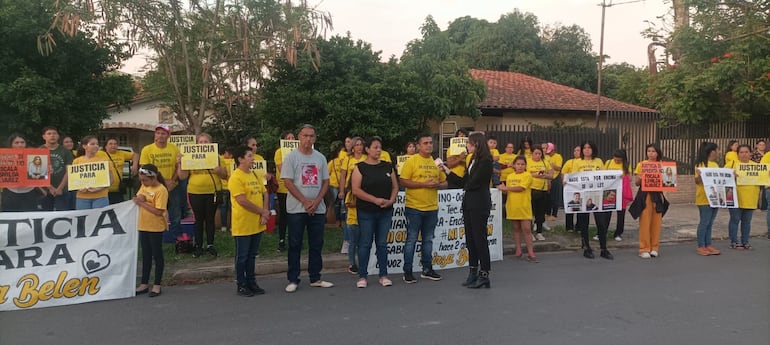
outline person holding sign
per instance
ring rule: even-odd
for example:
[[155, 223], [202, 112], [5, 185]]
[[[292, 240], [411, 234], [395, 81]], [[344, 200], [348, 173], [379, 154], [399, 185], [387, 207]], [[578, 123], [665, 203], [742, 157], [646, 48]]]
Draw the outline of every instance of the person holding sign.
[[662, 192], [654, 191], [646, 191], [640, 186], [644, 185], [645, 170], [658, 171], [658, 164], [653, 164], [661, 161], [662, 157], [662, 153], [659, 147], [655, 144], [648, 144], [645, 149], [647, 159], [638, 163], [634, 172], [636, 175], [635, 184], [640, 187], [635, 198], [628, 210], [634, 218], [639, 218], [639, 257], [646, 259], [659, 256], [659, 242], [663, 215], [665, 212], [668, 204]]
[[304, 233], [308, 232], [308, 271], [311, 287], [332, 288], [334, 284], [321, 279], [321, 271], [323, 267], [322, 253], [326, 209], [324, 198], [327, 192], [329, 183], [329, 176], [326, 158], [312, 147], [316, 140], [316, 132], [313, 126], [307, 124], [302, 126], [299, 132], [300, 144], [298, 148], [290, 152], [284, 159], [282, 169], [282, 177], [289, 192], [287, 199], [287, 205], [289, 232], [288, 268], [287, 273], [288, 284], [284, 290], [290, 294], [296, 291], [300, 282], [300, 258]]
[[[466, 162], [467, 152], [464, 148], [461, 153], [456, 153], [450, 154], [451, 147], [447, 151], [447, 158], [446, 165], [454, 174], [460, 178], [464, 176], [466, 168]], [[464, 138], [468, 137], [469, 132], [466, 128], [461, 128], [456, 131], [455, 138]], [[455, 184], [449, 184], [447, 188], [454, 189], [461, 188], [463, 187]]]
[[537, 262], [533, 247], [533, 242], [531, 234], [531, 221], [533, 217], [531, 203], [531, 195], [530, 188], [532, 181], [532, 176], [526, 169], [527, 161], [525, 156], [517, 156], [513, 162], [514, 172], [506, 176], [506, 183], [496, 187], [501, 191], [507, 193], [506, 212], [506, 218], [512, 221], [514, 241], [516, 247], [515, 256], [520, 258], [522, 255], [521, 238], [522, 234], [528, 251], [528, 260], [531, 262]]
[[[735, 249], [753, 249], [749, 242], [750, 238], [752, 216], [758, 205], [759, 193], [759, 185], [747, 185], [737, 184], [737, 195], [739, 208], [729, 208], [730, 217], [728, 229], [729, 230], [730, 248]], [[725, 166], [725, 168], [734, 168], [737, 177], [740, 173], [740, 166], [750, 165], [759, 167], [759, 164], [751, 160], [751, 149], [749, 145], [741, 144], [738, 148], [738, 161], [733, 161], [733, 166]], [[741, 235], [739, 244], [737, 235], [739, 223]], [[768, 172], [763, 173], [768, 175]]]
[[[766, 203], [766, 205], [770, 205], [770, 187], [766, 186], [764, 190], [764, 196]], [[768, 228], [767, 235], [767, 239], [770, 239], [770, 209], [766, 214], [766, 223]], [[765, 153], [760, 162], [760, 164], [770, 164], [770, 154]]]
[[168, 142], [171, 131], [168, 125], [162, 124], [158, 124], [155, 129], [153, 143], [145, 146], [141, 151], [139, 162], [141, 165], [148, 164], [152, 164], [158, 168], [161, 174], [165, 177], [164, 182], [169, 193], [167, 209], [170, 224], [169, 229], [174, 237], [180, 236], [181, 232], [182, 201], [184, 197], [182, 188], [177, 188], [179, 180], [177, 172], [180, 168], [181, 163], [177, 159], [180, 154], [179, 149], [172, 143]]
[[[189, 202], [195, 217], [194, 232], [194, 242], [193, 257], [196, 258], [201, 256], [203, 252], [203, 238], [205, 229], [206, 241], [206, 251], [215, 258], [218, 254], [214, 246], [215, 222], [215, 216], [217, 207], [222, 201], [222, 189], [223, 191], [222, 179], [227, 177], [227, 168], [224, 164], [224, 160], [219, 159], [219, 165], [212, 169], [190, 170], [179, 169], [178, 176], [180, 180], [188, 179], [187, 189]], [[196, 144], [210, 144], [212, 140], [211, 136], [206, 133], [201, 133], [196, 136]]]
[[407, 237], [404, 248], [403, 279], [408, 284], [417, 282], [412, 273], [412, 268], [417, 240], [421, 235], [421, 250], [422, 278], [438, 281], [442, 278], [432, 269], [433, 242], [434, 234], [438, 219], [438, 189], [447, 188], [446, 173], [439, 168], [440, 160], [434, 161], [432, 156], [433, 148], [433, 142], [431, 134], [422, 134], [417, 138], [418, 146], [418, 153], [408, 159], [404, 164], [400, 178], [401, 184], [406, 188], [405, 197], [405, 216], [407, 220]]
[[[81, 188], [77, 191], [76, 200], [76, 210], [100, 208], [105, 207], [109, 205], [108, 191], [109, 187]], [[79, 150], [80, 155], [73, 160], [73, 165], [95, 162], [105, 161], [109, 161], [106, 155], [97, 154], [100, 150], [98, 139], [94, 136], [86, 136], [81, 141], [81, 147]], [[113, 180], [113, 173], [107, 164], [110, 175], [110, 185]]]
[[[586, 141], [581, 146], [581, 158], [574, 160], [572, 170], [574, 172], [597, 171], [603, 169], [603, 161], [595, 156], [597, 152], [595, 144], [591, 141]], [[601, 251], [600, 256], [611, 261], [614, 258], [607, 248], [607, 235], [611, 213], [609, 212], [593, 212], [598, 233]], [[577, 213], [577, 220], [576, 229], [581, 232], [582, 242], [584, 250], [583, 257], [593, 259], [594, 255], [590, 246], [588, 229], [589, 225], [589, 213]], [[591, 199], [586, 201], [586, 209], [588, 209]]]
[[[161, 284], [164, 268], [164, 259], [162, 247], [162, 234], [167, 229], [166, 216], [166, 208], [169, 196], [164, 178], [158, 168], [152, 164], [145, 164], [139, 170], [139, 177], [142, 185], [132, 201], [140, 207], [137, 227], [142, 253], [142, 271], [140, 284], [136, 289], [136, 295], [150, 292], [148, 297], [155, 297], [161, 294]], [[155, 274], [151, 292], [148, 286], [153, 259], [155, 263]]]
[[[278, 181], [277, 198], [278, 218], [277, 225], [279, 238], [278, 251], [283, 251], [286, 249], [285, 242], [288, 216], [286, 203], [288, 190], [281, 176], [283, 160], [282, 148], [278, 147], [274, 154], [274, 161], [276, 165], [276, 177]], [[281, 135], [280, 140], [295, 140], [294, 134], [290, 131], [284, 131]]]
[[269, 194], [261, 177], [251, 171], [254, 160], [254, 155], [249, 147], [241, 146], [233, 149], [233, 156], [238, 166], [229, 179], [228, 184], [231, 195], [232, 213], [232, 235], [235, 241], [236, 252], [235, 267], [237, 287], [237, 294], [241, 296], [250, 297], [256, 294], [264, 294], [265, 290], [258, 286], [255, 277], [255, 260], [263, 233], [266, 229], [267, 222], [270, 217], [269, 202]]
[[718, 209], [710, 206], [699, 170], [698, 168], [704, 167], [711, 168], [720, 168], [716, 160], [719, 157], [717, 144], [710, 142], [702, 142], [699, 149], [695, 169], [695, 181], [696, 187], [695, 202], [699, 210], [699, 223], [697, 229], [697, 245], [698, 243], [697, 253], [702, 256], [719, 255], [721, 252], [712, 246], [712, 240], [711, 236], [713, 223], [716, 217]]
[[[46, 193], [39, 188], [31, 187], [6, 187], [2, 189], [2, 201], [1, 203], [3, 212], [21, 212], [36, 211], [39, 200]], [[27, 143], [25, 138], [20, 134], [16, 133], [9, 136], [9, 148], [22, 149], [27, 147]]]
[[357, 198], [356, 208], [360, 234], [357, 253], [360, 266], [358, 272], [359, 278], [355, 285], [359, 288], [365, 288], [367, 285], [368, 265], [373, 240], [376, 244], [376, 256], [379, 269], [379, 283], [383, 286], [391, 286], [392, 282], [387, 275], [388, 260], [387, 239], [392, 220], [393, 208], [398, 192], [398, 184], [392, 164], [381, 160], [382, 140], [378, 137], [372, 137], [367, 140], [365, 147], [367, 155], [365, 160], [355, 165], [351, 178], [351, 186], [353, 195]]

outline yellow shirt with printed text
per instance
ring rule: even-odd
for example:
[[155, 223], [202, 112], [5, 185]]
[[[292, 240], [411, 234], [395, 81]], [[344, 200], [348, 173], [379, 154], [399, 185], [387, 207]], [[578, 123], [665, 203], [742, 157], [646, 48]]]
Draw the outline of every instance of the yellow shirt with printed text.
[[176, 145], [168, 142], [165, 148], [160, 148], [154, 143], [147, 145], [142, 149], [139, 162], [141, 165], [148, 164], [154, 164], [162, 175], [165, 180], [170, 180], [175, 179], [177, 162], [177, 158], [180, 153]]
[[232, 236], [245, 236], [257, 234], [266, 230], [266, 225], [261, 223], [261, 215], [247, 210], [236, 201], [236, 196], [245, 195], [248, 200], [260, 208], [265, 207], [263, 200], [264, 195], [267, 191], [263, 181], [257, 175], [250, 172], [247, 173], [240, 169], [236, 169], [228, 180], [228, 187], [231, 193], [232, 215]]
[[[446, 174], [437, 167], [432, 157], [424, 157], [418, 154], [414, 154], [403, 164], [401, 178], [417, 182], [426, 182], [432, 180], [442, 183], [446, 181]], [[431, 211], [438, 210], [438, 190], [433, 188], [406, 188], [405, 197], [405, 206], [414, 209], [421, 211]]]
[[602, 160], [599, 158], [593, 158], [592, 160], [576, 159], [573, 160], [571, 171], [573, 173], [579, 172], [594, 171], [602, 170], [604, 165]]
[[164, 185], [159, 184], [156, 186], [148, 186], [142, 185], [136, 194], [145, 196], [145, 203], [157, 209], [164, 210], [164, 214], [159, 216], [154, 214], [142, 207], [139, 208], [139, 213], [138, 218], [137, 229], [141, 231], [154, 232], [161, 232], [167, 229], [167, 223], [165, 213], [168, 201], [168, 191]]
[[[542, 159], [539, 161], [535, 161], [532, 159], [527, 159], [527, 167], [526, 171], [531, 174], [541, 172], [541, 171], [545, 173], [551, 168], [548, 159]], [[530, 188], [533, 190], [547, 191], [549, 186], [549, 180], [542, 178], [532, 176], [532, 180]]]
[[531, 192], [530, 188], [533, 179], [531, 175], [527, 170], [521, 173], [512, 173], [507, 176], [506, 183], [506, 187], [525, 187], [524, 191], [518, 192], [507, 191], [506, 208], [506, 219], [515, 220], [529, 220], [533, 219], [533, 216], [531, 200]]

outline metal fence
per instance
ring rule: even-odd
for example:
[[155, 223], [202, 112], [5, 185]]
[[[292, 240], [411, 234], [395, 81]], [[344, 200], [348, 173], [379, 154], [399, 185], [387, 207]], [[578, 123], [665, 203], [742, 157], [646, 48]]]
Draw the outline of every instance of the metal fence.
[[611, 158], [613, 153], [618, 147], [619, 131], [615, 128], [600, 129], [588, 128], [538, 129], [530, 126], [508, 125], [492, 125], [487, 128], [486, 133], [495, 137], [498, 143], [498, 150], [502, 153], [506, 144], [510, 142], [514, 144], [516, 150], [520, 148], [520, 143], [523, 139], [528, 138], [536, 145], [546, 142], [550, 142], [555, 144], [559, 153], [561, 153], [565, 160], [572, 158], [572, 152], [574, 147], [587, 140], [593, 141], [596, 145], [598, 151], [593, 154], [605, 160]]

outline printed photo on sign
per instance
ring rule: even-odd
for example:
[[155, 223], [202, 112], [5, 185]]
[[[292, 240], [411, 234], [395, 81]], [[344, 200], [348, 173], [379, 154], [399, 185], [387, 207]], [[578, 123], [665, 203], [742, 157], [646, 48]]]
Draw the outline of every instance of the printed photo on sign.
[[616, 208], [618, 191], [613, 189], [611, 190], [606, 190], [603, 192], [602, 203], [602, 210], [615, 210]]
[[27, 167], [27, 174], [29, 179], [38, 180], [43, 180], [48, 179], [48, 164], [47, 160], [43, 160], [43, 156], [37, 155], [26, 155]]
[[590, 212], [591, 211], [599, 211], [601, 203], [602, 197], [602, 191], [592, 191], [584, 193], [585, 199], [585, 206], [584, 211]]
[[314, 186], [318, 185], [319, 179], [319, 171], [317, 166], [313, 164], [306, 164], [302, 166], [302, 172], [301, 181], [302, 185], [310, 186]]
[[698, 168], [703, 185], [704, 190], [710, 207], [717, 208], [739, 208], [740, 206], [735, 194], [736, 188], [736, 177], [734, 169], [722, 168]]
[[563, 205], [566, 213], [577, 213], [586, 212], [588, 213], [622, 209], [622, 178], [623, 172], [619, 170], [598, 170], [574, 173], [565, 175], [565, 179], [563, 199]]
[[37, 149], [0, 149], [0, 187], [4, 188], [7, 187], [17, 188], [30, 187], [46, 187], [50, 185], [49, 177], [50, 161], [50, 152], [47, 148]]
[[583, 209], [583, 205], [582, 196], [580, 192], [574, 192], [571, 200], [568, 201], [566, 207], [567, 210], [573, 213], [581, 212]]

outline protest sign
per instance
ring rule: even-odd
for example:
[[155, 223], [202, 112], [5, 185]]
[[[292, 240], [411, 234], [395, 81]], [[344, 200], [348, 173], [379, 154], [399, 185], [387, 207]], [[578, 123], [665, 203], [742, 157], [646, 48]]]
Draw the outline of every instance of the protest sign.
[[215, 168], [219, 165], [218, 144], [214, 143], [208, 144], [197, 144], [187, 145], [180, 147], [180, 153], [182, 154], [181, 165], [181, 170], [196, 170], [211, 169]]
[[676, 162], [641, 162], [641, 172], [640, 177], [642, 182], [641, 189], [646, 192], [670, 192], [677, 191], [677, 171]]
[[299, 140], [280, 140], [280, 146], [282, 157], [285, 159], [289, 153], [299, 147]]
[[596, 171], [589, 171], [570, 174], [565, 175], [565, 180], [563, 198], [565, 213], [587, 213], [613, 211], [622, 209], [622, 178], [623, 172], [618, 170], [598, 170]]
[[737, 180], [737, 185], [749, 185], [770, 186], [770, 164], [767, 163], [763, 164], [743, 163], [739, 163], [736, 170]]
[[0, 304], [0, 311], [16, 310], [76, 304], [94, 301], [131, 297], [135, 295], [137, 252], [137, 233], [136, 226], [138, 207], [130, 201], [98, 209], [56, 212], [0, 212]]
[[50, 160], [50, 152], [47, 148], [25, 149], [0, 149], [0, 187], [6, 188], [33, 187], [45, 187], [50, 186], [49, 174]]
[[110, 161], [105, 160], [103, 161], [99, 161], [70, 165], [67, 166], [68, 178], [68, 190], [73, 191], [88, 188], [110, 187], [110, 174], [109, 167]]
[[[466, 237], [462, 211], [462, 202], [464, 191], [457, 189], [450, 190], [440, 190], [438, 196], [439, 201], [438, 220], [434, 233], [432, 265], [435, 270], [467, 266], [468, 262], [468, 250], [466, 246]], [[387, 236], [388, 274], [403, 273], [403, 266], [404, 250], [406, 239], [406, 220], [404, 215], [405, 193], [399, 192], [394, 208], [390, 229]], [[487, 240], [489, 245], [490, 257], [492, 261], [498, 261], [503, 259], [502, 216], [502, 200], [500, 191], [496, 189], [491, 189], [492, 203], [492, 208], [487, 225]], [[378, 274], [378, 266], [376, 258], [376, 246], [372, 245], [367, 272], [371, 275]], [[415, 245], [414, 262], [413, 270], [420, 270], [420, 249], [422, 244], [419, 240]]]
[[176, 145], [181, 150], [181, 146], [196, 144], [196, 139], [195, 135], [170, 135], [168, 139], [168, 143], [172, 143]]
[[466, 152], [466, 146], [468, 139], [467, 137], [454, 137], [450, 139], [450, 146], [448, 150], [448, 156], [459, 155]]
[[709, 202], [709, 206], [713, 208], [739, 208], [738, 201], [736, 194], [736, 179], [734, 170], [727, 168], [697, 168], [700, 172], [700, 176], [703, 182], [703, 186]]
[[410, 156], [411, 158], [411, 155], [399, 155], [401, 156], [397, 156], [397, 172], [400, 176], [403, 165]]
[[267, 173], [267, 162], [264, 160], [254, 160], [252, 166], [252, 170], [256, 175], [260, 177], [265, 184], [267, 184], [267, 179], [266, 181], [265, 177]]

